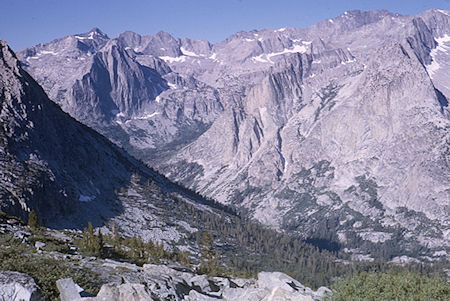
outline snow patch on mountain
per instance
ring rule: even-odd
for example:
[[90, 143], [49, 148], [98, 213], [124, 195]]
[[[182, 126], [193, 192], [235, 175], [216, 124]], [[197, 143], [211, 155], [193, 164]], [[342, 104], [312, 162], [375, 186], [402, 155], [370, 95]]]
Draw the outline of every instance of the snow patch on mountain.
[[164, 56], [160, 56], [159, 58], [165, 61], [170, 63], [177, 62], [185, 62], [187, 57], [188, 56], [183, 55], [182, 56], [176, 57]]
[[439, 11], [439, 12], [448, 16], [450, 16], [450, 13], [447, 11], [438, 9], [437, 11]]
[[137, 120], [146, 120], [151, 118], [162, 113], [158, 112], [153, 112], [153, 113], [137, 117], [133, 117], [132, 119]]
[[183, 55], [195, 57], [199, 57], [202, 55], [199, 55], [194, 52], [186, 50], [184, 47], [180, 47], [180, 51], [184, 54]]
[[251, 59], [256, 62], [269, 63], [274, 63], [272, 60], [273, 57], [290, 53], [306, 53], [308, 52], [308, 48], [304, 45], [293, 45], [295, 46], [291, 49], [284, 49], [283, 51], [264, 54], [252, 57]]
[[91, 31], [87, 36], [77, 35], [73, 36], [77, 39], [82, 40], [94, 40], [94, 37], [99, 34], [95, 31]]
[[95, 196], [91, 196], [80, 194], [79, 199], [79, 201], [84, 202], [90, 202], [94, 200], [95, 200], [96, 197]]
[[431, 64], [425, 66], [432, 79], [436, 72], [436, 71], [441, 68], [438, 57], [439, 52], [446, 53], [450, 50], [450, 35], [445, 34], [443, 37], [437, 38], [434, 40], [438, 43], [437, 44], [436, 48], [432, 49], [430, 53], [432, 60]]

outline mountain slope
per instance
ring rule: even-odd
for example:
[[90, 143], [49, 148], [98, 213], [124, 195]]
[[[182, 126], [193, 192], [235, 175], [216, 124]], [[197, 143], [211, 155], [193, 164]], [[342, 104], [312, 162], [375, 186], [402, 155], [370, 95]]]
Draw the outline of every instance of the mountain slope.
[[[105, 202], [114, 197], [114, 186], [119, 187], [130, 175], [132, 165], [117, 148], [90, 129], [76, 122], [48, 99], [44, 92], [30, 76], [20, 68], [19, 61], [3, 41], [1, 47], [1, 96], [2, 104], [1, 115], [2, 131], [1, 135], [2, 147], [2, 183], [2, 210], [20, 216], [25, 216], [30, 209], [36, 209], [43, 219], [53, 219], [59, 215], [73, 213], [77, 208], [89, 207], [92, 203], [87, 201], [93, 199], [100, 202]], [[105, 181], [105, 172], [111, 177]], [[99, 162], [100, 169], [95, 166], [94, 162]]]
[[[208, 131], [162, 166], [165, 174], [223, 202], [242, 207], [252, 216], [265, 223], [304, 237], [328, 239], [355, 248], [376, 243], [419, 255], [420, 244], [434, 250], [431, 254], [440, 254], [449, 248], [450, 175], [448, 171], [449, 161], [449, 115], [447, 97], [438, 89], [430, 76], [431, 50], [441, 43], [440, 54], [445, 50], [447, 15], [436, 11], [428, 12], [438, 24], [433, 27], [425, 16], [416, 18], [385, 16], [379, 20], [346, 32], [341, 30], [338, 38], [323, 41], [324, 48], [315, 53], [313, 40], [311, 49], [299, 54], [284, 54], [290, 59], [278, 60], [270, 73], [253, 87], [247, 88], [242, 110], [217, 119]], [[199, 172], [195, 178], [182, 172], [186, 165]], [[350, 12], [328, 24], [347, 22], [344, 18], [352, 18], [355, 13]], [[395, 28], [385, 37], [376, 36], [375, 32], [384, 32], [384, 28]], [[217, 138], [220, 131], [232, 135], [226, 140]], [[347, 45], [349, 54], [342, 56], [340, 45]], [[333, 60], [324, 61], [325, 54], [332, 54]], [[265, 64], [275, 56], [264, 55]], [[217, 156], [218, 150], [226, 150], [222, 155]], [[406, 30], [395, 24], [403, 24]]]

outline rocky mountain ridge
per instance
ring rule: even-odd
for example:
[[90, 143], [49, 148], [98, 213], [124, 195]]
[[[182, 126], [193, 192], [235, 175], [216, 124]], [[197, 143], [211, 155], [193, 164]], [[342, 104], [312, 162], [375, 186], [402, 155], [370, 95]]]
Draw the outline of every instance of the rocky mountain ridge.
[[[450, 40], [449, 11], [431, 10], [415, 16], [404, 16], [383, 11], [350, 11], [306, 29], [285, 28], [237, 33], [219, 44], [175, 38], [163, 32], [146, 37], [128, 31], [109, 41], [95, 30], [83, 35], [71, 36], [21, 51], [19, 55], [25, 66], [67, 112], [103, 133], [171, 178], [223, 203], [232, 205], [267, 225], [309, 239], [323, 239], [348, 247], [372, 250], [376, 244], [384, 246], [388, 257], [399, 251], [428, 259], [448, 254], [450, 193], [449, 150], [448, 68]], [[74, 94], [77, 90], [77, 98], [95, 108], [104, 106], [106, 114], [100, 115], [90, 109], [82, 116], [68, 106]], [[75, 39], [79, 43], [95, 40], [85, 53], [71, 59], [64, 51], [74, 51], [71, 47], [57, 47]], [[48, 75], [41, 70], [48, 65], [74, 69], [70, 76], [56, 76], [55, 68], [48, 68]], [[100, 69], [106, 77], [122, 79], [107, 85], [100, 84]], [[131, 82], [147, 68], [155, 77]], [[89, 55], [93, 57], [103, 55], [103, 69], [94, 64], [94, 59], [80, 59]], [[116, 71], [106, 66], [115, 66], [115, 61], [135, 71]], [[116, 110], [110, 119], [105, 117], [110, 109]], [[108, 51], [111, 44], [116, 51]]]

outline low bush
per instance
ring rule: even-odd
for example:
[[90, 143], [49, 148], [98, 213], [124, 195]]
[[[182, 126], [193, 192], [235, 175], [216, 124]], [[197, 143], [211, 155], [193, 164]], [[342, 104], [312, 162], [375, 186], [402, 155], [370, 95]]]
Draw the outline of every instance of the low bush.
[[388, 272], [384, 273], [370, 272], [365, 272], [341, 279], [332, 285], [332, 295], [326, 299], [330, 301], [376, 300], [417, 301], [428, 300], [439, 301], [449, 300], [450, 292], [449, 284], [443, 278], [423, 276], [415, 273], [407, 272]]

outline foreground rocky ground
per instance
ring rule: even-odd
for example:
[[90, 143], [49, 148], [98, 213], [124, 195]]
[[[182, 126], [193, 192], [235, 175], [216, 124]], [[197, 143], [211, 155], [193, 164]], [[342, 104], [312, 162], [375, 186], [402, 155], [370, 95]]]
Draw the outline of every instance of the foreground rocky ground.
[[84, 291], [79, 291], [72, 279], [62, 279], [57, 282], [62, 301], [76, 300], [78, 298], [88, 301], [119, 300], [236, 300], [315, 300], [320, 300], [329, 289], [322, 287], [317, 291], [313, 291], [287, 275], [277, 272], [262, 272], [258, 274], [258, 279], [252, 279], [213, 277], [205, 275], [198, 275], [188, 270], [161, 265], [145, 265], [141, 268], [131, 265], [125, 265], [110, 261], [102, 264], [113, 269], [132, 269], [122, 275], [122, 283], [109, 283], [102, 286], [96, 297], [81, 297]]
[[[329, 289], [323, 287], [316, 291], [304, 286], [294, 279], [282, 273], [276, 272], [262, 272], [258, 274], [258, 279], [212, 277], [205, 275], [198, 275], [189, 270], [174, 266], [156, 265], [146, 265], [139, 267], [135, 265], [122, 263], [109, 260], [100, 260], [89, 263], [97, 268], [112, 273], [111, 282], [102, 286], [96, 297], [90, 296], [70, 278], [61, 279], [56, 282], [60, 295], [61, 301], [73, 301], [77, 300], [92, 301], [104, 301], [115, 300], [119, 301], [138, 300], [247, 300], [296, 300], [300, 301], [315, 300], [320, 300]], [[22, 273], [6, 271], [0, 271], [0, 295], [3, 300], [41, 300], [42, 296], [39, 288], [32, 277]]]

